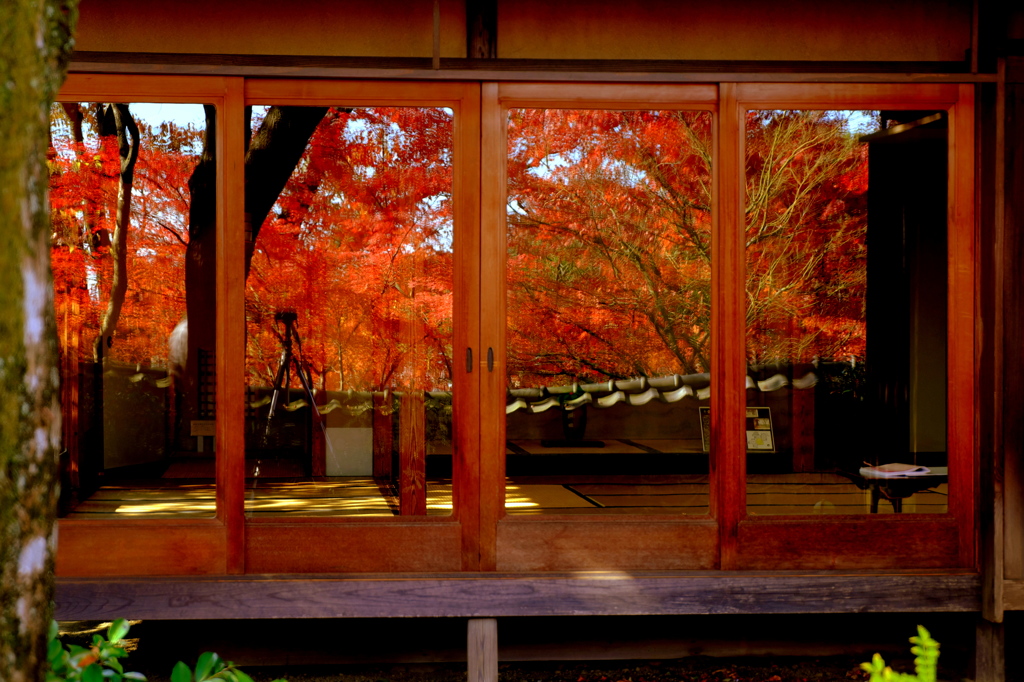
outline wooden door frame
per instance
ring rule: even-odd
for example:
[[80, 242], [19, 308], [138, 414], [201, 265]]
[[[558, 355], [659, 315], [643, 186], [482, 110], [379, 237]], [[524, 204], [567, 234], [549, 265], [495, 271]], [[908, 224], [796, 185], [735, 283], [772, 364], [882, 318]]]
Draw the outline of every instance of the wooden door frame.
[[[502, 83], [483, 86], [484, 192], [482, 226], [484, 268], [483, 301], [499, 300], [503, 305], [483, 308], [481, 347], [495, 347], [498, 364], [483, 388], [481, 490], [482, 568], [503, 571], [594, 569], [688, 569], [716, 567], [725, 570], [954, 568], [971, 570], [976, 567], [978, 453], [976, 419], [975, 265], [977, 244], [974, 198], [974, 86], [963, 84], [838, 84], [721, 83], [715, 95], [693, 98], [717, 114], [713, 182], [712, 384], [723, 388], [712, 392], [711, 517], [684, 520], [658, 516], [524, 518], [504, 516], [505, 264], [506, 121], [509, 107], [640, 109], [662, 107], [694, 108], [682, 90], [672, 91], [673, 86], [539, 83]], [[820, 517], [748, 517], [746, 512], [744, 435], [742, 429], [745, 367], [744, 246], [744, 112], [753, 109], [941, 109], [949, 112], [947, 449], [952, 473], [948, 514], [935, 515]], [[700, 531], [711, 531], [717, 543], [713, 559], [690, 554]], [[714, 541], [706, 535], [696, 543], [711, 548]]]
[[[928, 568], [976, 570], [978, 479], [976, 281], [977, 240], [974, 168], [974, 85], [966, 84], [737, 83], [664, 85], [652, 84], [246, 80], [241, 77], [70, 74], [58, 101], [201, 102], [216, 105], [219, 122], [242, 117], [245, 103], [271, 96], [276, 103], [396, 104], [452, 106], [456, 109], [456, 231], [464, 246], [456, 288], [466, 292], [454, 311], [466, 321], [464, 342], [474, 359], [470, 372], [459, 370], [456, 385], [467, 398], [455, 422], [480, 428], [458, 428], [460, 456], [455, 511], [452, 518], [244, 520], [244, 366], [230, 358], [244, 357], [244, 177], [243, 129], [218, 125], [217, 374], [217, 513], [212, 519], [94, 521], [61, 518], [57, 568], [60, 577], [273, 572], [514, 571], [608, 569], [865, 569]], [[742, 430], [715, 425], [711, 466], [711, 511], [707, 517], [517, 518], [504, 517], [505, 289], [505, 113], [510, 106], [647, 109], [654, 107], [708, 110], [715, 114], [713, 200], [714, 271], [738, 273], [730, 281], [718, 275], [713, 286], [713, 376], [724, 389], [712, 393], [712, 418], [738, 425], [742, 407], [743, 348], [742, 281], [742, 113], [748, 108], [944, 109], [949, 112], [949, 221], [948, 448], [952, 472], [948, 515], [864, 518], [746, 518]], [[305, 558], [296, 548], [330, 546], [332, 552]]]
[[[56, 569], [59, 576], [96, 576], [242, 573], [241, 563], [243, 472], [221, 453], [230, 452], [243, 436], [242, 424], [231, 411], [224, 411], [217, 420], [216, 515], [208, 519], [187, 518], [154, 520], [136, 519], [94, 521], [86, 519], [60, 519]], [[216, 108], [219, 122], [241, 114], [241, 77], [97, 75], [93, 74], [69, 74], [56, 101], [156, 102], [213, 104]], [[234, 284], [241, 271], [241, 260], [234, 267], [227, 255], [234, 240], [241, 244], [240, 237], [227, 227], [242, 220], [242, 203], [236, 199], [244, 194], [241, 177], [230, 172], [226, 161], [217, 164], [216, 181], [217, 192], [216, 225], [218, 243], [216, 284], [218, 299], [217, 342], [219, 348], [232, 349], [227, 313], [235, 307], [241, 310], [241, 292]], [[244, 142], [241, 131], [225, 133], [225, 126], [218, 125], [215, 135], [217, 159], [222, 160], [244, 156]], [[217, 369], [226, 380], [217, 382], [217, 405], [235, 405], [228, 352], [217, 353]]]
[[[345, 81], [278, 79], [249, 79], [245, 81], [244, 104], [449, 107], [454, 111], [453, 190], [455, 204], [454, 239], [459, 246], [456, 252], [453, 315], [455, 320], [453, 402], [453, 515], [447, 516], [360, 517], [356, 518], [290, 517], [253, 518], [245, 521], [245, 566], [248, 573], [301, 573], [477, 570], [479, 563], [478, 469], [479, 371], [467, 371], [467, 363], [458, 361], [468, 352], [480, 356], [473, 343], [478, 336], [480, 300], [475, 283], [479, 277], [478, 235], [480, 158], [479, 83], [438, 83], [395, 81]], [[245, 333], [243, 325], [236, 325], [239, 334]]]
[[[718, 87], [713, 85], [610, 84], [600, 83], [487, 83], [483, 90], [483, 166], [486, 175], [482, 183], [482, 293], [481, 348], [494, 348], [494, 370], [485, 375], [482, 391], [481, 454], [481, 569], [516, 572], [529, 571], [618, 569], [685, 570], [718, 568], [719, 521], [715, 518], [720, 491], [711, 475], [711, 507], [707, 515], [682, 518], [677, 515], [568, 516], [546, 515], [542, 518], [506, 516], [504, 504], [505, 490], [506, 300], [506, 219], [507, 113], [510, 108], [610, 109], [625, 110], [675, 109], [717, 113]], [[719, 412], [721, 397], [712, 392], [712, 414]], [[719, 442], [712, 449], [710, 469], [714, 475]], [[712, 212], [713, 226], [719, 214], [716, 204]], [[487, 301], [501, 302], [488, 307]]]
[[[217, 289], [216, 340], [217, 346], [216, 515], [209, 519], [116, 520], [60, 519], [57, 570], [60, 577], [232, 574], [259, 572], [460, 571], [478, 568], [478, 431], [465, 425], [479, 422], [478, 377], [455, 362], [455, 392], [465, 397], [455, 406], [456, 436], [452, 517], [329, 519], [244, 519], [244, 364], [237, 359], [245, 357], [244, 194], [244, 127], [219, 124], [216, 129], [217, 177]], [[479, 84], [474, 83], [260, 80], [226, 77], [70, 74], [57, 101], [198, 102], [217, 106], [218, 121], [243, 120], [245, 105], [254, 100], [306, 105], [319, 101], [348, 105], [445, 106], [455, 110], [454, 154], [455, 238], [462, 245], [455, 269], [455, 313], [463, 322], [455, 347], [478, 337], [479, 295], [473, 284], [478, 280], [479, 158]]]
[[[975, 214], [974, 85], [960, 84], [768, 84], [747, 83], [735, 85], [735, 100], [722, 115], [741, 124], [748, 109], [842, 109], [875, 110], [923, 109], [949, 112], [947, 218], [948, 249], [947, 398], [947, 449], [950, 473], [948, 513], [939, 515], [903, 515], [832, 517], [750, 517], [742, 513], [735, 530], [737, 554], [727, 568], [760, 570], [814, 568], [888, 569], [901, 568], [976, 568], [978, 451], [977, 416], [975, 274], [978, 232]], [[745, 464], [740, 457], [737, 500], [745, 505]], [[738, 167], [743, 169], [744, 152], [742, 144], [734, 151]], [[738, 193], [737, 215], [743, 216], [743, 193]], [[734, 238], [742, 239], [742, 224], [733, 229]]]

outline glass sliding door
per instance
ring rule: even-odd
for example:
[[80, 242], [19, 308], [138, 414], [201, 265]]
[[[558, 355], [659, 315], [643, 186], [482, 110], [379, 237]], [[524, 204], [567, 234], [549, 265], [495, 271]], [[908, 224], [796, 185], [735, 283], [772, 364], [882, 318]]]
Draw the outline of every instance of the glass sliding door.
[[738, 86], [736, 117], [743, 134], [743, 225], [736, 235], [742, 237], [746, 377], [737, 424], [745, 449], [736, 453], [744, 473], [745, 515], [738, 521], [737, 568], [834, 566], [929, 567], [968, 565], [973, 561], [974, 405], [973, 213], [972, 102], [970, 88], [954, 86]]
[[[484, 259], [491, 253], [503, 263], [500, 271], [483, 268], [482, 279], [501, 277], [505, 304], [500, 336], [492, 334], [485, 303], [481, 347], [495, 347], [504, 362], [495, 367], [501, 373], [488, 388], [504, 399], [485, 405], [486, 418], [501, 418], [500, 440], [484, 441], [483, 461], [501, 458], [492, 480], [482, 475], [484, 524], [490, 512], [498, 519], [494, 564], [499, 570], [633, 567], [708, 568], [717, 561], [717, 526], [711, 517], [713, 490], [709, 409], [712, 392], [711, 352], [714, 114], [715, 88], [511, 85], [498, 86], [495, 100], [485, 100], [485, 169], [496, 163], [503, 169], [500, 191], [489, 212], [483, 221]], [[504, 495], [492, 501], [488, 484], [498, 484]], [[490, 145], [486, 125], [496, 127]]]
[[251, 256], [247, 256], [246, 469], [248, 515], [348, 516], [441, 515], [451, 514], [453, 343], [453, 183], [452, 171], [453, 111], [443, 107], [309, 107], [258, 105], [252, 106], [250, 159], [281, 153], [281, 129], [300, 129], [304, 149], [273, 202], [273, 172], [280, 164], [247, 163], [247, 193]]
[[708, 515], [708, 424], [701, 424], [710, 396], [711, 204], [712, 114], [705, 111], [651, 110], [510, 109], [508, 116], [508, 293], [506, 506], [507, 514], [618, 514]]
[[947, 513], [948, 463], [946, 448], [946, 259], [947, 115], [936, 111], [762, 110], [747, 113], [746, 289], [748, 302], [747, 463], [747, 512], [753, 515], [905, 513]]
[[[463, 547], [463, 500], [473, 501], [471, 473], [475, 468], [474, 417], [476, 408], [466, 361], [472, 276], [478, 257], [474, 250], [475, 163], [465, 161], [480, 138], [470, 101], [475, 87], [393, 83], [263, 81], [246, 84], [245, 229], [245, 266], [244, 483], [247, 569], [267, 571], [456, 570], [476, 561]], [[298, 540], [312, 549], [297, 553], [287, 550]]]

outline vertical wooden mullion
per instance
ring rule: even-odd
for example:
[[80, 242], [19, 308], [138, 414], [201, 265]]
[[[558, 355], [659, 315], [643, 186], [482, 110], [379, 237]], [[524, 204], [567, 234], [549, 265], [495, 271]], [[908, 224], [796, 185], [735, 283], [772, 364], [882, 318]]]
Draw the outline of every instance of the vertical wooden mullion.
[[948, 356], [948, 436], [947, 448], [950, 470], [949, 497], [949, 512], [959, 520], [959, 549], [961, 566], [975, 566], [976, 506], [975, 489], [977, 437], [976, 416], [977, 393], [975, 345], [976, 327], [979, 323], [975, 314], [975, 255], [977, 251], [977, 231], [974, 208], [975, 183], [974, 164], [974, 89], [972, 85], [961, 85], [957, 102], [950, 112], [948, 153], [949, 251], [948, 300], [949, 311]]
[[244, 263], [244, 87], [242, 78], [228, 78], [226, 84], [225, 95], [217, 123], [217, 179], [216, 322], [217, 413], [216, 434], [217, 488], [217, 516], [224, 523], [226, 536], [226, 571], [230, 574], [243, 573], [245, 569], [244, 508], [244, 332], [244, 302], [245, 286]]
[[[497, 565], [497, 523], [503, 515], [505, 491], [505, 399], [506, 306], [504, 209], [506, 198], [507, 148], [506, 144], [505, 111], [500, 102], [500, 86], [496, 83], [484, 83], [481, 90], [480, 253], [480, 324], [479, 345], [475, 351], [473, 371], [480, 373], [480, 522], [479, 531], [480, 553], [479, 570], [495, 570]], [[488, 348], [493, 354], [493, 369], [488, 368]]]
[[[991, 152], [978, 154], [979, 186], [985, 164], [990, 169], [993, 188], [991, 196], [993, 207], [991, 230], [982, 241], [985, 246], [977, 255], [992, 267], [993, 275], [984, 288], [979, 277], [979, 291], [988, 293], [992, 297], [991, 330], [990, 340], [984, 345], [991, 349], [991, 362], [978, 365], [985, 368], [991, 391], [991, 400], [987, 404], [989, 412], [984, 412], [985, 402], [980, 403], [980, 412], [991, 417], [986, 426], [991, 428], [987, 452], [979, 449], [979, 460], [984, 453], [992, 468], [992, 473], [980, 472], [979, 485], [983, 492], [981, 499], [983, 514], [988, 517], [988, 523], [982, 523], [980, 562], [982, 573], [982, 617], [993, 622], [1002, 622], [1004, 617], [1005, 535], [1004, 519], [1005, 481], [1004, 413], [1005, 399], [1003, 376], [1005, 343], [1004, 290], [1009, 285], [1005, 256], [1007, 249], [1004, 221], [1005, 161], [1006, 130], [1005, 125], [1006, 108], [1005, 59], [998, 59], [998, 75], [992, 114], [994, 118], [994, 138], [988, 148]], [[982, 141], [984, 125], [993, 118], [985, 115], [985, 121], [976, 121], [976, 138]], [[983, 206], [982, 194], [977, 191], [977, 206]], [[985, 267], [979, 264], [978, 271]]]
[[480, 400], [481, 380], [476, 367], [466, 367], [467, 350], [475, 354], [480, 336], [480, 85], [468, 83], [456, 117], [454, 161], [454, 193], [458, 210], [455, 216], [455, 246], [456, 250], [453, 315], [455, 335], [453, 342], [453, 369], [457, 404], [453, 404], [453, 422], [457, 448], [453, 455], [453, 506], [461, 526], [463, 570], [471, 571], [480, 570], [480, 509], [482, 494], [480, 483], [481, 454], [480, 437], [481, 407]]
[[719, 111], [715, 133], [713, 164], [714, 209], [712, 219], [712, 290], [711, 427], [712, 431], [710, 461], [712, 509], [719, 523], [720, 567], [725, 570], [736, 569], [738, 523], [745, 513], [745, 447], [743, 429], [745, 358], [744, 254], [743, 250], [745, 169], [743, 143], [744, 111], [737, 100], [736, 84], [724, 83], [720, 85]]

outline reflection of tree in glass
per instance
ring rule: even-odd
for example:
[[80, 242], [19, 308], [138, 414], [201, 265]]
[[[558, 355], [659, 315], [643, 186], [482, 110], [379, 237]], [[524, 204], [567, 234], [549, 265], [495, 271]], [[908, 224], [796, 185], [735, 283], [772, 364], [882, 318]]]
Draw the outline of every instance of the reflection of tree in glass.
[[[513, 110], [509, 119], [509, 373], [513, 385], [534, 385], [576, 379], [584, 381], [709, 371], [710, 329], [710, 214], [711, 114], [671, 111], [629, 112], [603, 111]], [[863, 353], [863, 323], [866, 157], [850, 130], [867, 120], [862, 115], [851, 124], [838, 113], [751, 112], [748, 117], [747, 283], [752, 362], [810, 355], [837, 356]]]
[[57, 309], [75, 317], [73, 328], [84, 333], [78, 352], [81, 361], [100, 357], [98, 352], [127, 364], [166, 366], [168, 335], [184, 312], [184, 285], [181, 275], [187, 238], [188, 193], [187, 180], [198, 158], [194, 150], [204, 132], [166, 122], [156, 125], [134, 119], [127, 104], [66, 104], [53, 107], [51, 128], [50, 179], [51, 216], [54, 227], [52, 257]]
[[451, 388], [452, 206], [452, 113], [441, 108], [367, 108], [329, 111], [311, 137], [308, 146], [263, 223], [252, 260], [247, 305], [250, 384], [264, 386], [276, 366], [280, 344], [267, 322], [279, 308], [295, 308], [304, 332], [304, 356], [320, 388], [367, 390], [403, 385], [435, 390]]
[[708, 371], [710, 306], [710, 198], [711, 114], [695, 112], [663, 111], [620, 112], [600, 111], [513, 110], [509, 122], [509, 366], [513, 384], [534, 385], [555, 377], [591, 380]]
[[748, 359], [751, 364], [782, 360], [806, 363], [814, 358], [863, 359], [865, 350], [866, 235], [867, 231], [867, 151], [852, 132], [866, 120], [862, 112], [832, 111], [754, 111], [747, 116], [747, 184], [746, 215]]

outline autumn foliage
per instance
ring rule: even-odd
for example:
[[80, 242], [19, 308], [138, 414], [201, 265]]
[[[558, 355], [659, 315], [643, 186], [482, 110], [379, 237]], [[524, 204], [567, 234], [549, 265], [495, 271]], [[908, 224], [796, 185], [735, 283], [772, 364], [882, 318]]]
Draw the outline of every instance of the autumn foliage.
[[[710, 363], [712, 114], [680, 111], [524, 110], [510, 111], [508, 130], [508, 367], [513, 387], [707, 371]], [[297, 312], [303, 359], [317, 388], [369, 390], [408, 386], [449, 391], [452, 377], [453, 229], [453, 114], [444, 108], [329, 108], [259, 230], [246, 285], [247, 384], [271, 386], [279, 359], [282, 329], [274, 314], [289, 308]], [[747, 246], [748, 362], [864, 357], [867, 156], [842, 112], [749, 112], [747, 130]], [[132, 366], [167, 368], [169, 335], [186, 312], [184, 261], [188, 242], [189, 178], [201, 155], [204, 131], [193, 126], [141, 120], [127, 251], [128, 292], [107, 357]], [[93, 105], [55, 107], [51, 132], [52, 255], [63, 351], [86, 363], [111, 293], [113, 268], [109, 245], [118, 204], [120, 155], [116, 136], [100, 135], [102, 111]], [[251, 127], [257, 130], [267, 109], [257, 107]], [[81, 134], [75, 128], [75, 112], [81, 113]]]

